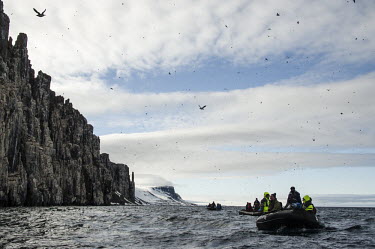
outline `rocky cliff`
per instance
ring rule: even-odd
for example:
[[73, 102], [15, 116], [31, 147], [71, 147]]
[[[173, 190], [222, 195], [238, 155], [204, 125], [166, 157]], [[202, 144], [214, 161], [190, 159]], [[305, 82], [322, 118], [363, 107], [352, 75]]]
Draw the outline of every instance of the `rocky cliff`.
[[176, 193], [174, 187], [172, 186], [160, 186], [156, 187], [153, 187], [153, 190], [164, 192], [165, 194], [169, 196], [173, 199], [177, 201], [183, 201], [183, 200], [180, 195]]
[[100, 155], [100, 139], [93, 134], [93, 128], [79, 111], [73, 108], [72, 103], [57, 95], [50, 89], [51, 77], [40, 71], [36, 76], [28, 57], [27, 40], [26, 34], [19, 34], [14, 44], [9, 35], [9, 18], [3, 11], [3, 2], [0, 0], [0, 206], [35, 205], [107, 205], [119, 197], [134, 201], [134, 181], [130, 181], [129, 169], [126, 165], [111, 163], [107, 154]]

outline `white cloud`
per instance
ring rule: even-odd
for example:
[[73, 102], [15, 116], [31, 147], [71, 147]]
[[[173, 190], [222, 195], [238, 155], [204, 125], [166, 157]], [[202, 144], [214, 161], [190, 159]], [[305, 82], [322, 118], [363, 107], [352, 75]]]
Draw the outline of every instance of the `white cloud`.
[[[136, 130], [153, 131], [133, 134], [112, 134], [101, 137], [103, 152], [109, 152], [114, 161], [127, 163], [137, 174], [148, 174], [144, 177], [159, 183], [187, 176], [206, 178], [234, 178], [265, 174], [297, 167], [374, 166], [375, 135], [373, 130], [375, 100], [372, 95], [375, 91], [375, 73], [347, 81], [309, 85], [322, 79], [322, 67], [329, 71], [332, 66], [349, 65], [360, 67], [374, 62], [375, 32], [375, 14], [373, 1], [365, 0], [355, 3], [344, 1], [272, 1], [220, 0], [194, 1], [114, 0], [48, 1], [4, 0], [5, 10], [11, 17], [11, 35], [15, 38], [20, 31], [29, 34], [29, 55], [35, 70], [42, 70], [53, 76], [52, 89], [70, 98], [75, 107], [95, 123], [95, 127], [120, 128], [125, 132]], [[300, 76], [261, 87], [223, 92], [211, 92], [131, 93], [122, 86], [106, 82], [110, 73], [119, 77], [128, 77], [135, 73], [139, 75], [164, 73], [183, 66], [198, 67], [211, 57], [240, 64], [266, 65], [265, 56], [274, 61], [290, 54], [295, 58], [310, 57], [317, 61], [316, 67]], [[47, 7], [46, 18], [36, 18], [32, 7], [42, 10]], [[197, 108], [198, 104], [207, 104], [204, 112]]]
[[[55, 77], [72, 76], [84, 73], [91, 74], [97, 72], [103, 74], [110, 68], [124, 75], [128, 75], [135, 70], [144, 71], [155, 69], [168, 70], [184, 65], [191, 65], [210, 57], [218, 57], [236, 62], [257, 63], [264, 63], [264, 57], [274, 58], [292, 52], [297, 56], [316, 55], [324, 55], [324, 62], [340, 61], [342, 63], [365, 63], [374, 59], [370, 52], [375, 46], [375, 21], [373, 1], [361, 1], [355, 4], [344, 1], [249, 1], [242, 0], [226, 1], [222, 0], [192, 1], [163, 1], [145, 0], [124, 1], [114, 0], [82, 1], [68, 0], [61, 2], [57, 1], [41, 0], [36, 3], [23, 0], [4, 0], [6, 13], [11, 14], [11, 35], [16, 36], [20, 31], [29, 34], [29, 50], [35, 70], [44, 70]], [[34, 16], [33, 7], [41, 10], [47, 8], [46, 17], [38, 18]], [[281, 13], [278, 18], [275, 13]]]
[[136, 177], [135, 181], [137, 186], [149, 187], [162, 186], [173, 186], [175, 185], [171, 182], [161, 177], [161, 176], [149, 174], [137, 174]]
[[327, 194], [325, 195], [319, 195], [315, 197], [314, 198], [314, 202], [319, 203], [319, 206], [336, 207], [374, 207], [375, 205], [375, 195], [346, 195], [342, 194], [336, 195], [331, 195]]
[[371, 97], [375, 89], [375, 74], [371, 74], [345, 82], [320, 84], [312, 86], [278, 85], [270, 85], [249, 89], [226, 92], [197, 93], [207, 106], [204, 111], [200, 111], [189, 94], [171, 93], [165, 99], [163, 95], [144, 95], [143, 100], [161, 105], [167, 101], [169, 105], [175, 100], [174, 106], [186, 105], [181, 111], [180, 116], [184, 121], [170, 122], [175, 113], [160, 110], [155, 114], [154, 121], [138, 119], [137, 125], [152, 126], [151, 122], [156, 122], [160, 131], [128, 134], [116, 134], [101, 136], [102, 150], [111, 154], [112, 159], [127, 162], [138, 173], [161, 174], [170, 180], [192, 174], [198, 177], [247, 176], [257, 174], [263, 174], [295, 168], [353, 166], [375, 166], [375, 157], [373, 151], [375, 147], [375, 134], [373, 130], [375, 99]]

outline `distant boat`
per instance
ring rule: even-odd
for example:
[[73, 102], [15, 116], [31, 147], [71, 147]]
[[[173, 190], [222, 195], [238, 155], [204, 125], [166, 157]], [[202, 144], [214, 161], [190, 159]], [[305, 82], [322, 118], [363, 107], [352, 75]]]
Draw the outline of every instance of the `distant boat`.
[[210, 205], [206, 207], [208, 211], [209, 210], [214, 211], [218, 211], [222, 210], [222, 208], [221, 204], [218, 203], [217, 205], [213, 207], [214, 206], [210, 206]]

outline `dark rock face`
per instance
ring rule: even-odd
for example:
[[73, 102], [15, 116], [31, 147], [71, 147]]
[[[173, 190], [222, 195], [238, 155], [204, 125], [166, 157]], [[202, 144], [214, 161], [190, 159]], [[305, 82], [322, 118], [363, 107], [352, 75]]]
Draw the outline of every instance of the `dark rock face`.
[[111, 196], [111, 202], [115, 203], [124, 204], [130, 202], [134, 203], [135, 197], [135, 193], [134, 174], [132, 180], [130, 179], [129, 174], [129, 169], [126, 165], [122, 164], [118, 164], [114, 163], [109, 160], [109, 155], [103, 152], [100, 156], [100, 160], [105, 167], [111, 169], [110, 172], [112, 180], [111, 189], [110, 188]]
[[51, 77], [40, 71], [36, 77], [28, 58], [27, 41], [27, 35], [20, 33], [14, 45], [9, 37], [9, 17], [3, 13], [3, 4], [0, 0], [0, 206], [37, 205], [106, 205], [112, 203], [116, 191], [129, 200], [134, 202], [134, 180], [130, 181], [129, 168], [123, 164], [117, 164], [110, 162], [108, 154], [100, 154], [100, 139], [93, 134], [93, 128], [79, 111], [73, 108], [72, 104], [60, 96], [55, 96], [55, 92], [50, 90]]
[[153, 187], [154, 190], [158, 190], [163, 192], [170, 196], [173, 199], [177, 201], [183, 202], [183, 200], [180, 195], [176, 193], [174, 187], [172, 186], [161, 186], [157, 187]]

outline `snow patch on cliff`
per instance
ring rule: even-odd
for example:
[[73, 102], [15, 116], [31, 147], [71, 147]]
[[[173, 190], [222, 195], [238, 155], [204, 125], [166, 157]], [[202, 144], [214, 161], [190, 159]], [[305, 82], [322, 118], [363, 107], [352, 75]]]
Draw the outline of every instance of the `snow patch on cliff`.
[[178, 194], [174, 192], [174, 188], [170, 186], [157, 187], [143, 186], [139, 186], [141, 187], [136, 187], [135, 192], [135, 199], [137, 204], [150, 205], [185, 205], [183, 206], [195, 205], [193, 204], [183, 200]]

